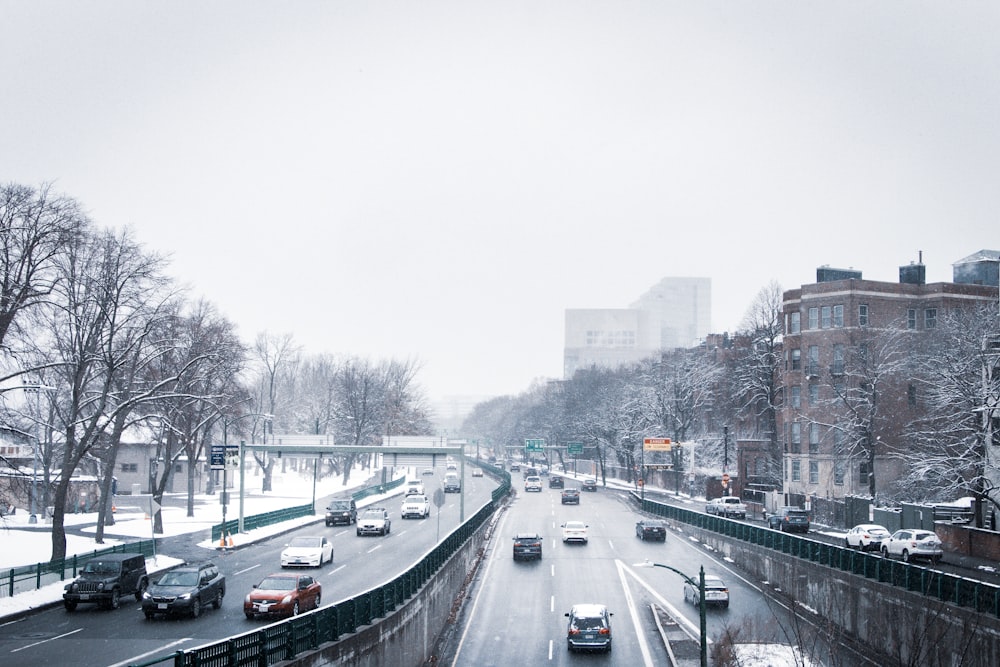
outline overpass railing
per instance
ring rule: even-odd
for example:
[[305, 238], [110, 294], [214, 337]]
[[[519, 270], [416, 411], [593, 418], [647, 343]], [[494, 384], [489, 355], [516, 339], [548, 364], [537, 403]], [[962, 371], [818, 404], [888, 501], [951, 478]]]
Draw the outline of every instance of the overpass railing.
[[642, 501], [637, 493], [630, 492], [633, 498], [646, 512], [757, 545], [895, 586], [980, 612], [1000, 617], [1000, 586], [938, 571], [932, 568], [884, 558], [874, 554], [825, 543], [759, 526], [646, 499]]

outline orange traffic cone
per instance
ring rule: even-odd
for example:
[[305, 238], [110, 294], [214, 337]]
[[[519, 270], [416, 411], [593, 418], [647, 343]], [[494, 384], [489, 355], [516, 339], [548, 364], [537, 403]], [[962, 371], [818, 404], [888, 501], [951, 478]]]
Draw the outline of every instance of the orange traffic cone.
[[230, 535], [228, 538], [228, 545], [230, 548], [234, 546], [234, 544], [232, 536]]
[[226, 544], [225, 534], [220, 539], [219, 547], [221, 548], [225, 548]]

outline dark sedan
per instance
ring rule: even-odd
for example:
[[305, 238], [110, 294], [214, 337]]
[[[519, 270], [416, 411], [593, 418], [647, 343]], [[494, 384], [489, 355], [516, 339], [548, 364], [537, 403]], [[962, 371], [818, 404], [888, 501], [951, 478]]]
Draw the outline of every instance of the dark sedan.
[[666, 537], [666, 523], [660, 520], [644, 519], [636, 523], [636, 536], [643, 540], [648, 540], [665, 541]]
[[578, 489], [570, 488], [572, 489], [564, 489], [561, 493], [561, 504], [580, 504], [580, 493]]
[[216, 609], [220, 609], [225, 592], [225, 578], [213, 563], [204, 563], [200, 565], [183, 565], [168, 571], [144, 591], [141, 604], [142, 610], [147, 619], [152, 619], [156, 614], [173, 615], [189, 615], [197, 618], [204, 607], [210, 604]]

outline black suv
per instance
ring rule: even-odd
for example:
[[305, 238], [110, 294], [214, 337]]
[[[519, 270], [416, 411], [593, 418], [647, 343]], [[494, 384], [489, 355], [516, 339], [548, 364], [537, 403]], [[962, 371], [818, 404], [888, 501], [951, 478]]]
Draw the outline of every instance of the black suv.
[[182, 614], [198, 617], [204, 607], [210, 604], [216, 609], [220, 609], [225, 592], [225, 578], [213, 563], [207, 562], [199, 565], [185, 564], [166, 572], [154, 583], [147, 588], [142, 597], [142, 611], [147, 619], [151, 619], [158, 613], [167, 615]]
[[331, 500], [326, 509], [325, 525], [330, 526], [342, 523], [346, 525], [350, 525], [356, 523], [357, 519], [357, 509], [355, 501], [349, 498]]
[[810, 522], [808, 511], [792, 506], [785, 506], [778, 509], [776, 513], [768, 515], [767, 520], [769, 528], [778, 530], [782, 532], [797, 532], [808, 533]]
[[560, 476], [551, 476], [549, 479], [549, 488], [564, 488], [564, 479]]
[[145, 557], [140, 554], [114, 553], [88, 560], [73, 582], [66, 584], [63, 596], [64, 606], [67, 611], [73, 611], [79, 603], [96, 603], [103, 608], [116, 609], [120, 607], [120, 597], [124, 595], [134, 595], [136, 601], [140, 601], [148, 584]]
[[542, 559], [542, 537], [536, 533], [519, 533], [514, 537], [513, 554], [514, 561], [521, 560]]

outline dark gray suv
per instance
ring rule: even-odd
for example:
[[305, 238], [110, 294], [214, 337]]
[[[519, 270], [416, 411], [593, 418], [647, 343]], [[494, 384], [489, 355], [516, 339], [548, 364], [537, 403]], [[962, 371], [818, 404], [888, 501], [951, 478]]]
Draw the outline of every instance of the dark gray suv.
[[798, 507], [787, 506], [780, 507], [776, 513], [768, 515], [767, 519], [769, 528], [778, 530], [782, 532], [798, 532], [807, 533], [810, 525], [810, 519], [807, 511]]
[[139, 554], [114, 553], [89, 560], [74, 581], [66, 585], [63, 596], [64, 606], [67, 611], [74, 611], [79, 603], [95, 603], [104, 608], [117, 609], [120, 605], [120, 598], [125, 595], [133, 595], [137, 602], [141, 600], [144, 592], [148, 585], [145, 557]]
[[357, 523], [357, 511], [356, 502], [350, 498], [343, 499], [334, 499], [330, 501], [326, 509], [325, 524], [329, 526], [340, 524], [349, 525]]
[[173, 615], [188, 615], [197, 618], [204, 607], [210, 604], [216, 609], [221, 608], [225, 590], [225, 578], [213, 563], [208, 562], [200, 564], [183, 565], [166, 572], [154, 583], [147, 588], [142, 597], [142, 611], [147, 619], [152, 619], [156, 614]]

